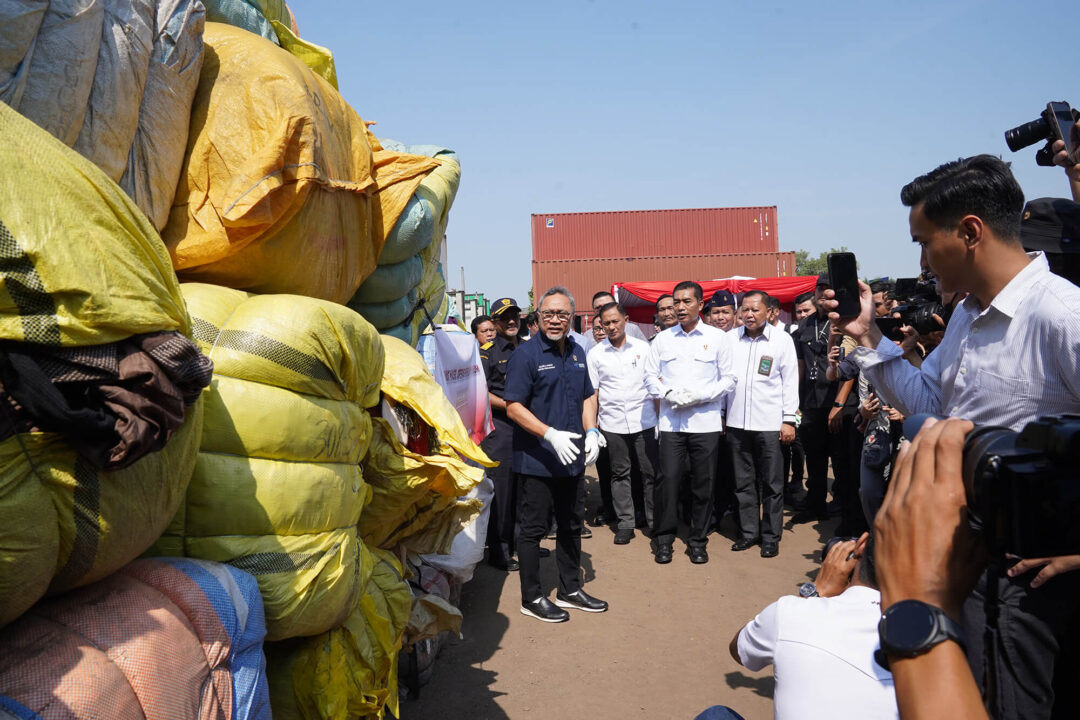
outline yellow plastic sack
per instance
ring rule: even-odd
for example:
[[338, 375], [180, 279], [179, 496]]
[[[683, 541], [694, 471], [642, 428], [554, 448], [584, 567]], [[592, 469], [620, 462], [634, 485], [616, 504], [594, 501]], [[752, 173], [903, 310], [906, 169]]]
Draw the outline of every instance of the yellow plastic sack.
[[293, 29], [278, 20], [272, 20], [271, 24], [281, 46], [299, 59], [315, 73], [324, 79], [337, 90], [338, 84], [336, 69], [332, 52], [328, 49], [301, 39]]
[[460, 636], [463, 619], [462, 612], [447, 600], [433, 593], [426, 593], [414, 599], [410, 616], [403, 638], [403, 648], [409, 649], [422, 640], [436, 637], [443, 632], [452, 632]]
[[0, 102], [0, 168], [0, 268], [0, 339], [66, 346], [83, 346], [113, 343], [136, 334], [168, 330], [190, 334], [189, 318], [165, 248], [153, 227], [131, 199], [96, 166], [5, 105]]
[[181, 279], [206, 282], [262, 293], [293, 293], [345, 303], [373, 270], [384, 239], [373, 221], [375, 182], [372, 154], [364, 122], [333, 87], [289, 52], [250, 33], [228, 25], [207, 22], [204, 36], [208, 49], [192, 111], [192, 129], [174, 204], [163, 235]]
[[99, 580], [135, 559], [159, 537], [180, 505], [194, 469], [203, 418], [203, 402], [201, 398], [187, 413], [186, 420], [162, 450], [148, 454], [129, 467], [113, 472], [96, 471], [79, 458], [59, 435], [52, 433], [32, 433], [17, 435], [0, 442], [0, 626], [12, 621], [47, 593], [60, 592]]
[[[458, 413], [432, 375], [423, 358], [417, 351], [401, 340], [381, 335], [386, 361], [381, 386], [382, 391], [395, 401], [412, 409], [430, 426], [437, 431], [439, 442], [446, 445], [461, 456], [486, 467], [492, 467], [496, 465], [471, 439]], [[462, 496], [472, 488], [474, 483], [457, 494]]]
[[330, 302], [294, 296], [258, 296], [210, 285], [186, 284], [182, 287], [192, 313], [196, 340], [216, 365], [213, 383], [205, 392], [206, 420], [194, 475], [183, 506], [153, 550], [162, 555], [182, 555], [228, 563], [256, 575], [264, 602], [269, 640], [314, 635], [339, 625], [352, 612], [365, 583], [357, 525], [370, 492], [359, 467], [373, 432], [366, 408], [379, 400], [378, 380], [383, 368], [383, 350], [374, 329], [351, 310]]
[[[373, 418], [373, 437], [363, 463], [364, 475], [372, 489], [372, 500], [361, 517], [359, 526], [364, 542], [373, 547], [390, 548], [402, 543], [416, 553], [448, 552], [454, 536], [481, 512], [483, 504], [478, 500], [458, 500], [459, 496], [467, 494], [483, 477], [482, 469], [470, 466], [451, 453], [420, 456], [401, 445], [387, 421], [381, 418]], [[424, 535], [420, 533], [433, 524], [432, 531]]]
[[267, 650], [271, 703], [276, 720], [353, 720], [357, 718], [383, 718], [388, 710], [395, 716], [399, 714], [397, 684], [398, 655], [405, 627], [410, 617], [412, 601], [408, 584], [404, 581], [400, 564], [392, 553], [376, 549], [369, 551], [364, 547], [365, 561], [373, 563], [370, 578], [358, 606], [341, 627], [315, 637], [267, 644]]

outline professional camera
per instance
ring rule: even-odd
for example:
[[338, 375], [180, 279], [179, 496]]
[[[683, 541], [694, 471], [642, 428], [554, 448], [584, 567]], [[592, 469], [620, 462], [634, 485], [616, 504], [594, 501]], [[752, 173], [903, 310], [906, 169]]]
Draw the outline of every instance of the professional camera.
[[1063, 140], [1066, 144], [1066, 149], [1073, 163], [1080, 161], [1076, 157], [1077, 147], [1073, 145], [1071, 130], [1075, 122], [1080, 119], [1080, 114], [1065, 101], [1049, 102], [1037, 119], [1020, 125], [1005, 132], [1005, 140], [1011, 151], [1015, 152], [1041, 141], [1046, 141], [1046, 145], [1036, 153], [1036, 163], [1041, 166], [1052, 166], [1054, 154], [1051, 148], [1054, 141]]
[[[1027, 558], [1080, 554], [1080, 444], [1080, 414], [1063, 414], [1043, 417], [1026, 425], [1020, 433], [993, 426], [976, 427], [965, 439], [962, 468], [971, 527], [980, 532], [986, 547], [993, 557], [1002, 557], [1006, 554]], [[913, 438], [929, 415], [910, 417], [904, 424], [905, 435]]]
[[916, 278], [897, 278], [892, 296], [900, 303], [890, 311], [894, 317], [898, 314], [902, 323], [911, 326], [921, 335], [927, 335], [931, 332], [945, 330], [933, 317], [936, 313], [947, 326], [953, 308], [943, 306], [937, 293], [933, 282], [923, 276]]

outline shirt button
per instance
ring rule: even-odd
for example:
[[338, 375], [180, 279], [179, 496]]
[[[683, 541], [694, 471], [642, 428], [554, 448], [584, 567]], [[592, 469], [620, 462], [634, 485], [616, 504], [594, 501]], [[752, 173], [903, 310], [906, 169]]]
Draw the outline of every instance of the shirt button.
[[960, 369], [960, 373], [962, 374], [966, 374], [966, 369], [967, 368], [963, 367]]
[[951, 411], [952, 416], [953, 415], [957, 415], [959, 410], [958, 406], [954, 406]]

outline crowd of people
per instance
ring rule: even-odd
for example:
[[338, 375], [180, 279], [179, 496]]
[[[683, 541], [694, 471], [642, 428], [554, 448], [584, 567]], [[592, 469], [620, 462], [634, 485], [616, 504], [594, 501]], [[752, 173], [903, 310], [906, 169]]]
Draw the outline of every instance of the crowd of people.
[[[934, 282], [939, 299], [932, 329], [904, 325], [887, 338], [878, 319], [907, 318], [890, 282], [860, 283], [860, 313], [840, 318], [829, 276], [819, 275], [815, 291], [794, 298], [788, 307], [759, 289], [737, 296], [722, 290], [705, 300], [700, 284], [684, 280], [656, 301], [655, 333], [648, 341], [608, 291], [595, 293], [587, 336], [571, 331], [576, 302], [566, 288], [552, 287], [541, 296], [529, 342], [520, 341], [521, 309], [512, 298], [501, 299], [475, 324], [496, 425], [484, 448], [500, 464], [489, 536], [489, 563], [521, 574], [522, 613], [550, 623], [569, 620], [568, 608], [602, 613], [608, 604], [583, 592], [580, 568], [585, 466], [596, 462], [602, 495], [593, 526], [609, 525], [619, 546], [646, 534], [656, 563], [670, 564], [679, 538], [692, 564], [708, 563], [708, 538], [729, 515], [737, 528], [734, 553], [760, 546], [761, 558], [775, 558], [780, 550], [784, 505], [793, 505], [792, 523], [813, 522], [839, 515], [838, 540], [825, 558], [817, 581], [767, 607], [731, 640], [732, 657], [750, 669], [777, 666], [776, 715], [832, 717], [986, 717], [1074, 717], [1078, 709], [1080, 613], [1080, 554], [1049, 558], [1004, 558], [990, 565], [965, 515], [961, 452], [972, 423], [1020, 430], [1039, 416], [1080, 412], [1080, 288], [1058, 273], [1076, 260], [1024, 249], [1035, 235], [1067, 239], [1080, 225], [1080, 205], [1064, 200], [1036, 200], [1028, 205], [1007, 164], [989, 155], [944, 164], [902, 188], [913, 239], [920, 249], [923, 279]], [[551, 603], [539, 583], [540, 540], [554, 533], [560, 585]], [[917, 436], [904, 437], [904, 418], [925, 413], [934, 416]], [[728, 708], [703, 712], [702, 718], [738, 717]], [[988, 596], [997, 620], [987, 626]], [[491, 324], [494, 340], [481, 335]]]

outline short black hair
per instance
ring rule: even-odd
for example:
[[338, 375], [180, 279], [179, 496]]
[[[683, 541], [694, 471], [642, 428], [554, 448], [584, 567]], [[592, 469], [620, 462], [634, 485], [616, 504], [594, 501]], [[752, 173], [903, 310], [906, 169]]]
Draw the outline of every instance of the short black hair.
[[538, 313], [535, 311], [530, 312], [524, 317], [523, 322], [526, 327], [532, 324], [538, 324]]
[[656, 308], [659, 309], [659, 305], [662, 300], [666, 298], [672, 298], [673, 300], [673, 295], [669, 293], [665, 293], [660, 296], [657, 300], [655, 304]]
[[760, 297], [762, 303], [767, 307], [769, 306], [770, 295], [766, 292], [762, 290], [751, 289], [744, 293], [742, 299], [744, 301], [749, 297]]
[[965, 214], [977, 215], [1002, 240], [1019, 243], [1021, 214], [1024, 206], [1024, 193], [1010, 170], [1010, 164], [995, 156], [983, 154], [946, 163], [906, 184], [901, 191], [901, 202], [908, 207], [922, 206], [922, 212], [928, 220], [943, 228], [954, 228]]
[[599, 291], [592, 296], [592, 300], [590, 305], [594, 305], [598, 298], [606, 296], [611, 297], [614, 301], [614, 297], [611, 292], [607, 291]]
[[703, 301], [703, 291], [700, 285], [693, 281], [686, 280], [679, 282], [674, 288], [672, 293], [684, 290], [692, 290], [695, 297], [698, 302]]
[[773, 296], [767, 294], [766, 299], [766, 305], [769, 310], [779, 310], [781, 306], [779, 299]]
[[872, 294], [881, 293], [888, 295], [891, 293], [891, 283], [880, 281], [871, 284], [870, 287]]
[[486, 315], [480, 315], [473, 319], [471, 323], [471, 329], [473, 334], [476, 334], [479, 326], [484, 322], [493, 322], [493, 320], [490, 316]]
[[598, 317], [602, 316], [607, 311], [614, 308], [624, 317], [627, 317], [627, 313], [623, 306], [615, 301], [604, 305], [599, 308], [596, 315]]
[[795, 297], [794, 302], [795, 305], [801, 304], [807, 301], [812, 301], [814, 298], [814, 292], [804, 292]]

